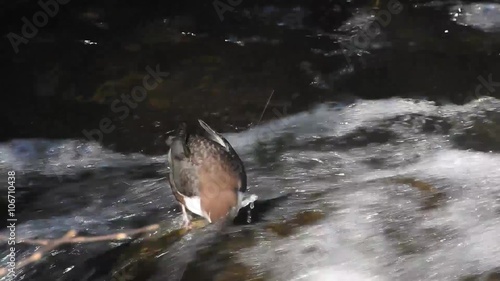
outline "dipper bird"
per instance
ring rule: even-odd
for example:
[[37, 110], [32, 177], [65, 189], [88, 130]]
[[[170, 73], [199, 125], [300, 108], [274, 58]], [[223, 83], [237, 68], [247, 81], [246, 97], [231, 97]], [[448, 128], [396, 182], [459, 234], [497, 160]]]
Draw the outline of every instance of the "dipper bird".
[[226, 218], [234, 219], [240, 208], [244, 207], [257, 199], [256, 195], [247, 196], [247, 179], [243, 162], [227, 140], [211, 128], [203, 120], [198, 120], [199, 124], [204, 131], [203, 135], [188, 134], [186, 123], [181, 123], [175, 133], [166, 140], [170, 148], [167, 156], [170, 167], [169, 183], [174, 196], [181, 206], [183, 215], [184, 227], [191, 228], [190, 219], [187, 210], [206, 219], [210, 223]]

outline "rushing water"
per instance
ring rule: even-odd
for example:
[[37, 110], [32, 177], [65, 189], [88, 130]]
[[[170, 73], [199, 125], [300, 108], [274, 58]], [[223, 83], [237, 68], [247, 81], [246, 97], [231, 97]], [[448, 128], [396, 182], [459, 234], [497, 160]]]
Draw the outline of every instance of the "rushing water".
[[[500, 99], [479, 97], [483, 94], [496, 94], [497, 80], [499, 5], [495, 3], [468, 3], [452, 0], [403, 3], [401, 11], [392, 15], [390, 22], [382, 25], [376, 15], [387, 8], [385, 1], [375, 1], [362, 7], [346, 5], [317, 5], [318, 24], [309, 24], [306, 6], [283, 8], [271, 5], [253, 9], [238, 7], [232, 15], [237, 19], [252, 19], [267, 27], [246, 30], [230, 24], [213, 48], [221, 51], [215, 54], [202, 48], [194, 53], [231, 64], [200, 66], [188, 47], [209, 35], [185, 33], [183, 27], [193, 25], [189, 18], [176, 29], [165, 29], [171, 21], [155, 19], [150, 26], [139, 27], [124, 57], [108, 63], [115, 66], [134, 57], [129, 51], [152, 57], [155, 64], [163, 52], [184, 48], [189, 58], [176, 68], [175, 55], [163, 58], [183, 82], [156, 93], [188, 92], [189, 85], [200, 86], [199, 74], [213, 81], [235, 78], [214, 88], [213, 93], [232, 93], [231, 100], [200, 91], [211, 103], [227, 108], [241, 106], [257, 96], [267, 99], [267, 85], [261, 81], [273, 81], [272, 86], [290, 86], [275, 90], [277, 103], [287, 100], [279, 95], [292, 93], [293, 104], [311, 102], [303, 96], [322, 90], [321, 104], [310, 110], [290, 115], [278, 113], [274, 121], [261, 123], [241, 132], [225, 134], [245, 163], [250, 191], [260, 196], [253, 209], [243, 209], [233, 225], [221, 230], [212, 225], [181, 234], [181, 213], [166, 180], [169, 171], [165, 155], [153, 156], [140, 153], [125, 154], [94, 142], [77, 139], [13, 139], [0, 144], [0, 174], [16, 170], [16, 238], [58, 238], [71, 229], [85, 236], [104, 235], [160, 222], [158, 233], [129, 242], [101, 242], [59, 246], [42, 260], [19, 270], [17, 280], [167, 280], [200, 281], [365, 280], [500, 280]], [[145, 128], [144, 123], [160, 124], [160, 118], [144, 116], [145, 111], [124, 121], [138, 120], [136, 128], [128, 123], [119, 128], [130, 133], [107, 138], [112, 146], [120, 142], [130, 144], [132, 151], [147, 151], [165, 127]], [[436, 92], [467, 101], [463, 106], [414, 98], [387, 98], [392, 95], [433, 97]], [[189, 110], [177, 104], [166, 110], [210, 115], [203, 101], [190, 101], [188, 96]], [[17, 244], [15, 257], [20, 260], [35, 252], [36, 246]], [[88, 97], [93, 93], [85, 87], [91, 79], [69, 76], [70, 84], [80, 81], [76, 88]], [[82, 124], [89, 129], [87, 110], [79, 118], [66, 122], [80, 134]], [[53, 93], [46, 73], [34, 90]], [[128, 29], [114, 37], [98, 39], [92, 48], [107, 46], [105, 39], [122, 40]], [[238, 53], [226, 52], [229, 43], [250, 54], [246, 59]], [[95, 74], [70, 56], [70, 67]], [[6, 266], [8, 247], [2, 244], [0, 266]], [[233, 120], [248, 113], [236, 110], [224, 117]], [[16, 94], [24, 84], [32, 87], [23, 74], [22, 83], [14, 83]], [[42, 133], [45, 128], [64, 134], [63, 127], [45, 126], [37, 131]], [[366, 37], [365, 31], [378, 22], [380, 26]], [[5, 189], [1, 189], [0, 206], [5, 207]], [[260, 55], [270, 64], [254, 65]], [[37, 112], [26, 107], [20, 118]], [[378, 100], [357, 99], [353, 96], [382, 97]], [[56, 119], [68, 117], [56, 110]], [[255, 72], [239, 71], [249, 65]], [[108, 47], [111, 53], [118, 52], [113, 44]], [[105, 53], [97, 50], [99, 63]], [[212, 119], [228, 120], [214, 113]], [[5, 230], [5, 212], [0, 218]], [[120, 66], [129, 72], [130, 64]], [[349, 102], [323, 102], [342, 99]], [[256, 52], [263, 45], [271, 48]]]
[[[487, 150], [499, 135], [480, 134], [480, 130], [499, 130], [494, 123], [489, 129], [482, 128], [500, 115], [500, 100], [480, 99], [464, 105], [436, 105], [429, 101], [395, 98], [375, 101], [360, 100], [348, 105], [324, 104], [309, 112], [300, 113], [256, 126], [246, 131], [225, 135], [239, 153], [246, 165], [250, 191], [259, 195], [261, 203], [276, 197], [281, 198], [253, 217], [251, 224], [240, 223], [219, 232], [207, 228], [195, 230], [159, 248], [146, 269], [149, 280], [182, 280], [201, 280], [305, 280], [475, 280], [473, 276], [492, 277], [500, 264], [500, 155]], [[24, 237], [60, 237], [70, 228], [89, 235], [105, 234], [161, 221], [163, 229], [172, 230], [181, 226], [180, 213], [165, 179], [168, 169], [164, 156], [124, 155], [104, 149], [96, 144], [70, 140], [13, 140], [0, 146], [1, 174], [13, 168], [17, 171], [18, 221], [17, 235]], [[28, 266], [20, 275], [20, 280], [107, 280], [115, 271], [118, 257], [130, 247], [104, 242], [60, 247], [41, 263]], [[34, 247], [19, 246], [17, 254], [19, 259], [32, 252]], [[484, 152], [467, 148], [470, 141], [483, 144]], [[122, 276], [113, 280], [133, 280]]]

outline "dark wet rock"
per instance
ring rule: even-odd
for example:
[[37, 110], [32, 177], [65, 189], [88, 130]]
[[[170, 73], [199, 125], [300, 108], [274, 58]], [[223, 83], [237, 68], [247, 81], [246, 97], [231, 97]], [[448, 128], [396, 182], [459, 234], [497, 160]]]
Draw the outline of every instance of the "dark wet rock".
[[[435, 116], [427, 116], [420, 114], [406, 114], [382, 120], [368, 126], [359, 127], [352, 131], [340, 137], [323, 137], [309, 142], [310, 145], [322, 151], [328, 151], [340, 149], [348, 149], [360, 147], [365, 147], [374, 144], [382, 144], [391, 143], [400, 139], [400, 132], [404, 133], [410, 129], [416, 133], [437, 134], [447, 134], [452, 127], [452, 124], [444, 118]], [[366, 164], [377, 166], [383, 163], [387, 164], [385, 159], [379, 157]]]
[[[274, 163], [279, 166], [279, 159], [289, 146], [293, 145], [294, 138], [293, 134], [285, 134], [281, 135], [269, 142], [258, 141], [254, 146], [254, 154], [256, 157], [258, 163], [264, 166], [264, 163]], [[274, 133], [270, 131], [265, 133], [268, 135]]]
[[460, 281], [500, 281], [500, 269], [496, 269], [491, 271], [480, 274], [460, 278]]
[[239, 263], [234, 263], [234, 264], [227, 266], [225, 270], [217, 275], [214, 280], [217, 281], [253, 281], [263, 281], [267, 280], [262, 277], [258, 277], [254, 275], [249, 267]]
[[387, 242], [398, 254], [403, 256], [432, 251], [441, 244], [450, 239], [456, 238], [457, 234], [454, 230], [447, 227], [443, 227], [421, 228], [419, 222], [418, 224], [419, 219], [413, 218], [413, 220], [409, 222], [409, 216], [402, 213], [388, 213], [383, 216], [388, 216], [384, 223], [382, 231], [383, 236], [387, 239]]
[[399, 178], [394, 180], [394, 182], [398, 183], [407, 184], [425, 193], [434, 193], [438, 190], [431, 185], [422, 181], [416, 179], [410, 178]]
[[[143, 240], [137, 243], [128, 243], [115, 248], [87, 261], [84, 266], [90, 272], [94, 272], [85, 280], [99, 280], [105, 276], [113, 280], [127, 281], [138, 280], [146, 280], [153, 275], [160, 265], [157, 256], [166, 251], [181, 239], [187, 233], [186, 229], [181, 228], [170, 231], [166, 233], [160, 233], [152, 237]], [[203, 220], [193, 221], [193, 231], [204, 227], [207, 223]]]
[[319, 221], [325, 217], [325, 213], [318, 211], [304, 211], [297, 214], [291, 219], [283, 222], [277, 223], [269, 223], [266, 227], [269, 231], [281, 237], [286, 237], [291, 235], [297, 231], [300, 227], [313, 224]]
[[367, 160], [364, 160], [363, 163], [374, 169], [378, 169], [382, 168], [387, 167], [388, 163], [389, 157], [374, 157]]
[[388, 126], [396, 124], [406, 126], [404, 127], [412, 128], [420, 132], [430, 134], [447, 134], [450, 130], [452, 128], [452, 124], [446, 118], [439, 116], [429, 116], [421, 114], [405, 114], [384, 121], [384, 125]]
[[[91, 259], [86, 262], [84, 267], [76, 269], [80, 271], [87, 271], [91, 273], [85, 280], [101, 280], [102, 278], [122, 281], [145, 280], [167, 267], [172, 269], [178, 267], [181, 280], [265, 280], [261, 274], [254, 273], [251, 269], [235, 261], [233, 255], [238, 253], [243, 249], [257, 245], [256, 235], [252, 229], [241, 229], [236, 232], [218, 233], [215, 229], [207, 230], [216, 235], [214, 239], [203, 242], [203, 247], [199, 248], [191, 261], [190, 260], [185, 268], [180, 261], [170, 260], [181, 253], [168, 253], [172, 251], [191, 251], [185, 246], [180, 249], [176, 246], [188, 232], [184, 229], [175, 229], [171, 231], [164, 231], [135, 243], [128, 243], [108, 251], [97, 257]], [[199, 240], [205, 227], [214, 227], [214, 225], [207, 226], [207, 222], [203, 219], [193, 221], [194, 228], [190, 231], [191, 239]], [[166, 254], [171, 258], [166, 260], [157, 258]], [[162, 265], [165, 261], [171, 264]]]
[[390, 228], [386, 228], [383, 232], [384, 236], [386, 236], [388, 240], [398, 252], [399, 254], [404, 255], [411, 255], [419, 252], [424, 250], [425, 248], [416, 241], [406, 232], [399, 229]]
[[316, 150], [325, 151], [330, 151], [339, 149], [341, 150], [367, 146], [371, 144], [383, 144], [389, 142], [393, 140], [397, 137], [397, 134], [387, 129], [381, 128], [367, 128], [361, 127], [354, 131], [340, 137], [324, 137], [316, 139], [307, 144]]
[[464, 122], [456, 125], [458, 131], [451, 137], [457, 147], [468, 149], [473, 149], [478, 151], [489, 152], [491, 151], [496, 152], [500, 151], [500, 113], [496, 111], [487, 111], [485, 112], [480, 112], [478, 116], [473, 117], [472, 120], [464, 120]]
[[425, 182], [421, 181], [417, 179], [409, 178], [400, 178], [398, 179], [394, 179], [394, 182], [408, 185], [420, 191], [422, 195], [421, 204], [423, 210], [431, 210], [443, 206], [446, 202], [447, 197], [446, 193], [437, 189], [431, 185]]
[[361, 128], [340, 138], [335, 141], [334, 147], [343, 148], [362, 147], [366, 146], [370, 144], [381, 144], [386, 143], [395, 138], [396, 135], [392, 132], [387, 130], [375, 128]]
[[228, 280], [243, 281], [249, 280], [254, 281], [262, 281], [269, 280], [265, 278], [256, 274], [248, 267], [240, 263], [232, 262], [229, 261], [223, 268], [218, 270], [215, 273], [200, 266], [190, 265], [187, 269], [181, 280], [184, 281], [194, 280], [207, 281], [230, 281]]
[[255, 232], [251, 229], [246, 229], [241, 231], [225, 233], [215, 239], [211, 244], [196, 252], [194, 259], [188, 264], [182, 276], [182, 280], [208, 280], [212, 281], [219, 280], [267, 280], [263, 274], [255, 272], [249, 267], [239, 262], [235, 255], [243, 249], [253, 246], [257, 243], [257, 237]]
[[432, 195], [426, 196], [422, 203], [422, 210], [431, 210], [443, 206], [446, 202], [447, 197], [445, 193], [444, 192], [441, 192], [437, 193], [433, 193]]
[[268, 230], [272, 232], [281, 237], [285, 237], [289, 236], [294, 233], [294, 226], [290, 225], [286, 223], [277, 223], [273, 224], [269, 224], [267, 227]]

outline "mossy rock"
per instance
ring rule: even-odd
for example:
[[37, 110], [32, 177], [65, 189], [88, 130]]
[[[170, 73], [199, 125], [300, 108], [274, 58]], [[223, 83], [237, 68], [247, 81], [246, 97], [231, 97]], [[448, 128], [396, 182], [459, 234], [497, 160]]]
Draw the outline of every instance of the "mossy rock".
[[241, 229], [236, 232], [225, 233], [218, 237], [210, 243], [206, 244], [196, 251], [196, 256], [187, 266], [183, 273], [182, 280], [219, 281], [232, 280], [237, 281], [250, 280], [261, 281], [266, 280], [262, 272], [256, 272], [250, 267], [237, 261], [241, 257], [237, 256], [243, 249], [254, 246], [257, 242], [256, 231], [250, 229]]
[[216, 276], [214, 280], [217, 281], [263, 281], [266, 280], [262, 277], [255, 276], [250, 267], [244, 265], [240, 263], [233, 263], [228, 265], [225, 269]]
[[119, 98], [120, 94], [125, 93], [130, 93], [132, 88], [138, 85], [142, 85], [143, 83], [142, 81], [146, 74], [136, 73], [130, 73], [125, 76], [117, 80], [109, 80], [100, 85], [97, 89], [94, 96], [90, 100], [99, 103], [105, 103], [112, 99]]
[[394, 179], [394, 183], [406, 184], [411, 186], [425, 193], [433, 193], [438, 192], [436, 188], [435, 188], [431, 185], [425, 182], [412, 178], [398, 178]]
[[[149, 276], [156, 266], [157, 256], [168, 249], [172, 245], [178, 241], [190, 231], [184, 228], [175, 229], [175, 230], [146, 239], [136, 244], [132, 244], [120, 257], [113, 267], [112, 280], [117, 281], [123, 281], [144, 280], [145, 276]], [[208, 223], [203, 219], [191, 221], [193, 226], [192, 231], [205, 227]]]
[[491, 151], [496, 152], [500, 151], [500, 113], [493, 111], [488, 111], [481, 113], [481, 116], [476, 117], [472, 120], [467, 120], [464, 125], [460, 120], [455, 123], [457, 133], [452, 136], [452, 139], [457, 146], [468, 149], [473, 149], [478, 151], [487, 152]]
[[[150, 74], [133, 72], [117, 80], [109, 80], [101, 84], [97, 89], [94, 95], [90, 100], [90, 101], [102, 104], [109, 103], [117, 99], [121, 100], [121, 94], [129, 95], [134, 87], [143, 85], [143, 78]], [[175, 82], [169, 79], [164, 79], [158, 83], [156, 87], [147, 91], [146, 101], [142, 101], [155, 109], [165, 109], [170, 107], [172, 102], [170, 93], [177, 93], [180, 88]]]
[[495, 270], [481, 274], [468, 276], [460, 278], [459, 281], [500, 281], [500, 268], [499, 270]]
[[425, 182], [412, 178], [397, 178], [392, 181], [400, 184], [405, 184], [410, 186], [418, 190], [422, 193], [422, 198], [421, 205], [422, 210], [429, 210], [437, 208], [441, 206], [445, 203], [446, 193], [440, 191], [431, 185]]
[[[265, 164], [277, 162], [282, 154], [286, 151], [286, 148], [292, 144], [295, 139], [294, 134], [285, 134], [274, 139], [273, 139], [271, 143], [266, 143], [259, 140], [254, 146], [254, 153], [259, 164], [264, 166]], [[259, 131], [262, 137], [266, 137], [266, 135], [275, 134], [271, 130], [261, 129], [263, 131]]]
[[290, 220], [278, 223], [272, 223], [267, 225], [266, 229], [280, 237], [286, 237], [296, 233], [298, 228], [307, 225], [312, 225], [325, 218], [325, 214], [320, 211], [312, 210], [310, 211], [303, 211], [297, 214]]

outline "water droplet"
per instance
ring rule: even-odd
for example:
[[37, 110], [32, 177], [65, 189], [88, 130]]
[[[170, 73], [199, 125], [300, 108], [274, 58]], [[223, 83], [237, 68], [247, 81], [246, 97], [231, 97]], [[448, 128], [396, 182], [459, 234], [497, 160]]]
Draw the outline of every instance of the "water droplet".
[[71, 266], [67, 268], [63, 271], [63, 274], [68, 272], [72, 270], [74, 267], [75, 266]]

